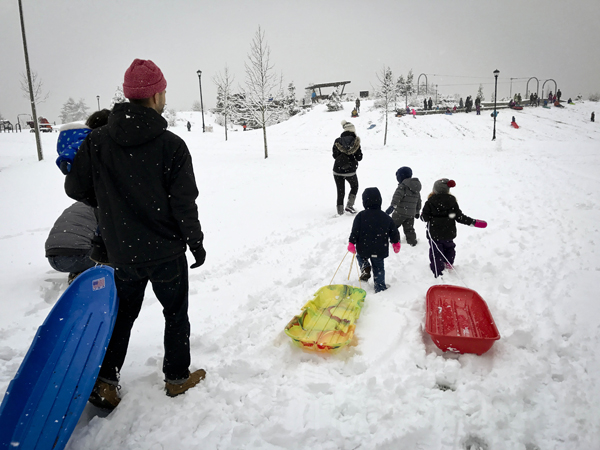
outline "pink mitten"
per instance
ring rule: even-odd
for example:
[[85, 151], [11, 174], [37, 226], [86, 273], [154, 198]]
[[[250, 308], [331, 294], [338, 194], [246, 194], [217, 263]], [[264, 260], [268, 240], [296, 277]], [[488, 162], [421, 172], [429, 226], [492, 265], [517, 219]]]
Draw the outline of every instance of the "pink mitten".
[[474, 226], [478, 228], [486, 228], [488, 223], [482, 220], [476, 220]]
[[348, 245], [348, 251], [354, 254], [356, 253], [356, 249], [354, 244], [350, 242]]
[[397, 243], [393, 243], [392, 246], [395, 253], [399, 253], [399, 252], [401, 248], [401, 243], [399, 242]]

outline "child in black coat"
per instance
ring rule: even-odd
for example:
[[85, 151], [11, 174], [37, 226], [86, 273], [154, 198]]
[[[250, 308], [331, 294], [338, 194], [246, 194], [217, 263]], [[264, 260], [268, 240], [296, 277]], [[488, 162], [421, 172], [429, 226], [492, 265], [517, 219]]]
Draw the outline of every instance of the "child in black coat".
[[374, 283], [375, 293], [387, 289], [385, 282], [384, 258], [389, 255], [389, 244], [391, 240], [395, 254], [400, 251], [400, 237], [399, 232], [391, 217], [381, 210], [382, 198], [379, 189], [372, 187], [364, 190], [362, 197], [364, 209], [355, 217], [349, 239], [348, 251], [355, 253], [361, 270], [360, 281], [367, 281], [370, 277], [372, 266], [374, 275]]
[[429, 195], [428, 199], [423, 207], [421, 217], [427, 224], [427, 235], [430, 245], [429, 256], [431, 269], [435, 277], [442, 275], [444, 268], [452, 269], [455, 257], [455, 244], [453, 240], [456, 236], [456, 222], [463, 224], [480, 228], [486, 228], [487, 222], [470, 218], [462, 213], [454, 196], [448, 192], [450, 188], [456, 186], [455, 181], [443, 178], [434, 183], [433, 190]]

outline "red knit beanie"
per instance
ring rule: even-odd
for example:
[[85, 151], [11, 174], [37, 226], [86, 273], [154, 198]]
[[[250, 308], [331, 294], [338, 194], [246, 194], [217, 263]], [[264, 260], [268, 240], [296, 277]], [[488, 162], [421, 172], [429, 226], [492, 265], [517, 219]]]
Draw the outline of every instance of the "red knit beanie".
[[166, 89], [167, 83], [159, 67], [154, 64], [151, 60], [145, 60], [135, 59], [125, 73], [123, 87], [124, 96], [129, 99], [144, 99], [152, 97], [154, 94], [162, 92]]

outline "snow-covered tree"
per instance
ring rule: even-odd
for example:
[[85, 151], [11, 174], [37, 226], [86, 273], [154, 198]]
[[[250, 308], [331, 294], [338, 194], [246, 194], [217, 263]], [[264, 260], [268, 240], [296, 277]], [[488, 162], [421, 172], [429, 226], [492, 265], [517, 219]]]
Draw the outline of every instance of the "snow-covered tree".
[[276, 76], [270, 61], [270, 49], [265, 40], [265, 34], [259, 27], [251, 43], [250, 52], [248, 56], [248, 61], [245, 65], [246, 81], [246, 89], [243, 95], [245, 114], [247, 114], [250, 120], [255, 121], [263, 130], [264, 151], [265, 159], [268, 158], [267, 132], [266, 129], [269, 124], [273, 123], [277, 120], [279, 115], [278, 106], [273, 100], [273, 92], [277, 92], [277, 85]]
[[63, 105], [60, 112], [59, 116], [63, 124], [76, 121], [82, 121], [86, 120], [89, 115], [88, 111], [89, 109], [82, 98], [79, 102], [75, 102], [73, 98], [70, 97]]
[[172, 127], [176, 125], [177, 115], [175, 110], [173, 109], [165, 109], [162, 114], [162, 115], [167, 121], [169, 127]]
[[228, 118], [231, 118], [234, 114], [234, 103], [232, 100], [233, 93], [232, 88], [234, 77], [230, 72], [226, 65], [222, 74], [220, 73], [215, 76], [213, 80], [217, 86], [218, 93], [217, 98], [217, 104], [215, 110], [216, 113], [223, 117], [225, 133], [225, 140], [228, 140], [227, 132], [228, 134]]
[[123, 103], [128, 101], [125, 97], [121, 86], [117, 86], [117, 88], [113, 97], [110, 106], [111, 111], [116, 103]]
[[483, 86], [484, 85], [480, 84], [476, 97], [477, 98], [478, 98], [482, 101], [486, 100], [485, 99], [485, 97], [483, 93]]
[[329, 96], [329, 98], [326, 104], [326, 105], [329, 111], [336, 111], [343, 110], [343, 106], [341, 100], [341, 98], [336, 88], [336, 90]]
[[294, 83], [290, 82], [288, 86], [288, 90], [285, 99], [285, 106], [290, 117], [295, 115], [299, 113], [301, 109], [298, 105], [296, 99], [296, 89]]
[[377, 77], [379, 82], [378, 91], [379, 103], [383, 108], [383, 114], [385, 118], [384, 144], [385, 146], [387, 141], [388, 119], [388, 114], [395, 101], [397, 89], [397, 83], [394, 82], [392, 72], [389, 67], [384, 67], [381, 72], [377, 74]]

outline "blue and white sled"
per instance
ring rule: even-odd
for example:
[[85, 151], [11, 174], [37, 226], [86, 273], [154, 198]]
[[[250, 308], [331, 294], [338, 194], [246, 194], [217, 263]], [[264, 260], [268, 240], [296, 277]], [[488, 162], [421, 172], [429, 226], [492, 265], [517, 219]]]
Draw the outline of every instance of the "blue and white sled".
[[97, 378], [115, 322], [118, 304], [113, 269], [107, 266], [98, 266], [89, 269], [77, 277], [59, 299], [36, 334], [32, 344], [14, 378], [9, 385], [0, 408], [0, 449], [38, 450], [47, 449], [59, 450], [65, 447], [82, 413]]

